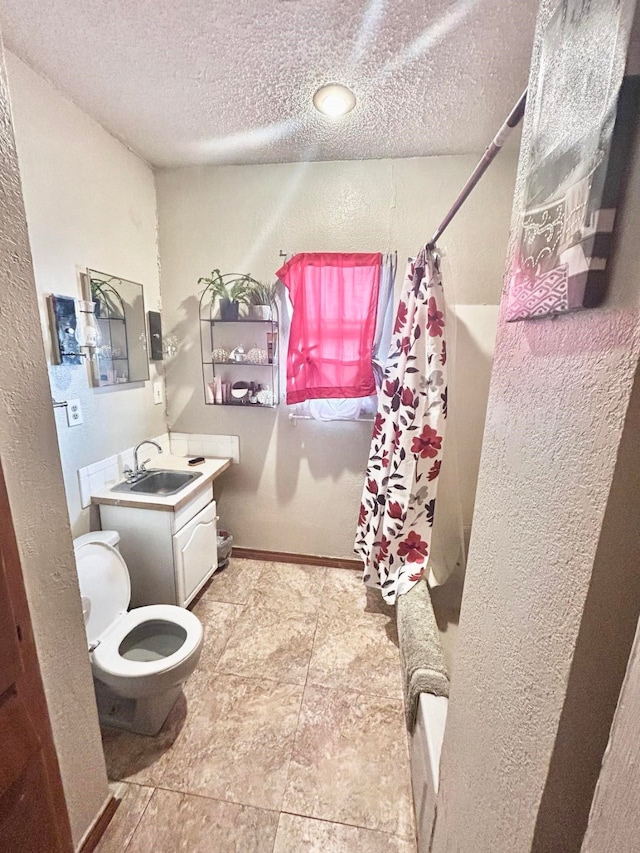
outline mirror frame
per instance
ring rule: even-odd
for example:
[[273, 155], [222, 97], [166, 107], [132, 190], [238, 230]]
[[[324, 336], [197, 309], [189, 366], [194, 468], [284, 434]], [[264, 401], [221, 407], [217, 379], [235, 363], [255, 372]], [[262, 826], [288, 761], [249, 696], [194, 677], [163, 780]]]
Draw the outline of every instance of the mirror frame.
[[[126, 331], [127, 321], [127, 304], [113, 283], [120, 282], [130, 284], [140, 288], [140, 296], [141, 302], [139, 324], [140, 332], [139, 339], [144, 335], [145, 367], [145, 374], [135, 378], [117, 381], [100, 380], [101, 364], [110, 363], [112, 371], [114, 358], [105, 358], [100, 356], [100, 343], [89, 360], [91, 384], [95, 387], [127, 387], [148, 381], [150, 377], [149, 356], [149, 340], [147, 328], [144, 295], [144, 286], [138, 282], [88, 267], [84, 274], [83, 288], [85, 292], [85, 298], [89, 301], [96, 303], [92, 290], [92, 279], [96, 276], [106, 279], [106, 283], [112, 288], [118, 297], [122, 306], [122, 317], [108, 317], [109, 327], [111, 336], [111, 322], [117, 320], [124, 323], [124, 345], [127, 349], [127, 370], [130, 377], [130, 362], [129, 349], [130, 341]], [[95, 320], [96, 327], [101, 318], [96, 315]]]

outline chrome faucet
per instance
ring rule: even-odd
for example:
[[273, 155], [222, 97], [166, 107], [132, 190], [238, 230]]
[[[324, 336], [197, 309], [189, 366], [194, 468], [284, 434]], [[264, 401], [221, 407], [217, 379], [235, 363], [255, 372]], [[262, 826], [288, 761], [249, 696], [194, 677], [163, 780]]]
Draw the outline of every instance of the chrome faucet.
[[132, 470], [129, 466], [125, 466], [123, 472], [128, 483], [134, 483], [143, 477], [147, 472], [146, 465], [152, 460], [148, 459], [141, 463], [138, 462], [138, 452], [141, 447], [146, 444], [150, 444], [156, 447], [160, 455], [163, 453], [161, 446], [156, 442], [152, 440], [142, 440], [134, 449], [134, 469]]

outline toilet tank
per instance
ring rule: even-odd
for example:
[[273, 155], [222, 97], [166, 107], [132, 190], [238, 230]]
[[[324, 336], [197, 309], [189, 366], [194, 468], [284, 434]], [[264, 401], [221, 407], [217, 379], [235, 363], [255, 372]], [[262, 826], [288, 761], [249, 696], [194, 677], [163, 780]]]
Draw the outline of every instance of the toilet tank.
[[74, 549], [77, 549], [88, 543], [96, 543], [98, 542], [107, 544], [117, 549], [121, 537], [117, 531], [102, 530], [100, 531], [95, 531], [84, 534], [78, 537], [73, 540]]

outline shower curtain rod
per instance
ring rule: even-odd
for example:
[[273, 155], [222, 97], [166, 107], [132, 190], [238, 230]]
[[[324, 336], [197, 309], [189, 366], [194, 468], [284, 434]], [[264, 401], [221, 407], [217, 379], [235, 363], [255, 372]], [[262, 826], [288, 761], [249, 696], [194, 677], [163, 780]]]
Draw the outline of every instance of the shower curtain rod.
[[527, 90], [525, 90], [505, 121], [486, 150], [484, 154], [436, 231], [427, 244], [427, 248], [433, 249], [435, 245], [479, 181], [491, 163], [500, 151], [512, 131], [520, 122], [524, 114], [527, 96]]

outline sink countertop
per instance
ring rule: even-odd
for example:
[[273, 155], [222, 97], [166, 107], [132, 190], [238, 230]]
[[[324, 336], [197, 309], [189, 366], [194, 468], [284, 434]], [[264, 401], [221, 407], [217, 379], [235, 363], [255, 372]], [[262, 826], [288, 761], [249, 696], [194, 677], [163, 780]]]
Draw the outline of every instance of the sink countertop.
[[231, 458], [210, 458], [198, 465], [190, 467], [187, 463], [187, 457], [181, 457], [169, 455], [162, 455], [154, 458], [153, 465], [149, 468], [149, 472], [156, 470], [169, 470], [193, 472], [198, 472], [202, 475], [174, 494], [165, 496], [130, 492], [117, 492], [111, 491], [112, 485], [91, 494], [91, 503], [95, 505], [107, 505], [148, 509], [158, 509], [172, 512], [177, 510], [190, 500], [203, 488], [209, 485], [231, 465]]

